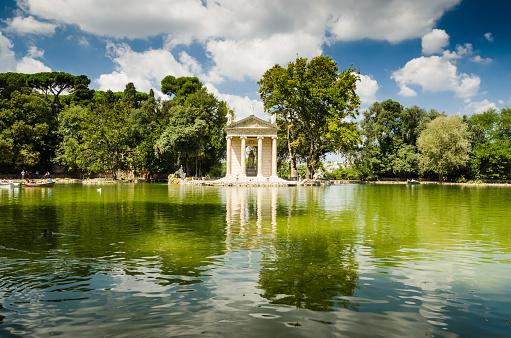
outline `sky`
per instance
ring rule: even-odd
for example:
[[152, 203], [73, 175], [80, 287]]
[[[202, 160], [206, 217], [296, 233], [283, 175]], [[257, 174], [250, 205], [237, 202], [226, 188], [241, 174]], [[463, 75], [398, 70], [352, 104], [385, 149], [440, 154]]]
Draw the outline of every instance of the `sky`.
[[127, 83], [133, 82], [139, 91], [148, 92], [151, 88], [161, 97], [160, 82], [166, 76], [197, 76], [210, 92], [234, 108], [237, 119], [248, 116], [252, 105], [256, 116], [269, 119], [259, 98], [257, 82], [267, 70], [277, 64], [284, 66], [300, 57], [312, 58], [321, 54], [333, 57], [341, 71], [351, 66], [361, 71], [356, 90], [362, 101], [362, 111], [376, 101], [394, 100], [406, 107], [417, 106], [450, 114], [467, 115], [511, 106], [511, 27], [508, 23], [511, 3], [507, 0], [254, 0], [33, 0], [2, 0], [0, 11], [0, 72], [35, 73], [49, 71], [60, 71], [89, 77], [93, 89], [123, 91]]

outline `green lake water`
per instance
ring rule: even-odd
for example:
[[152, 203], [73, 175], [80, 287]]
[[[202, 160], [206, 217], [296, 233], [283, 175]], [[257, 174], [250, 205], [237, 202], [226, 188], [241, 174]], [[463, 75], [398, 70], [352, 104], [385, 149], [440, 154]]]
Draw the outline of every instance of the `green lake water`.
[[[228, 187], [168, 186], [164, 184], [130, 184], [100, 185], [58, 184], [51, 188], [0, 188], [0, 337], [175, 337], [502, 337], [511, 336], [511, 188], [419, 185], [336, 185], [328, 187]], [[53, 236], [43, 236], [43, 229], [53, 230]]]

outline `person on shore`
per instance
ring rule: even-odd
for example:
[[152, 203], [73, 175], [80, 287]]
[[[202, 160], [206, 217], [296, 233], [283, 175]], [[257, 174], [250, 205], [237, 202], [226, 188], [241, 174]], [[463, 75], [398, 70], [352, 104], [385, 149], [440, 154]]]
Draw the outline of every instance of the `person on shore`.
[[21, 171], [22, 181], [24, 179], [25, 175], [26, 171], [25, 173], [25, 170], [23, 170]]

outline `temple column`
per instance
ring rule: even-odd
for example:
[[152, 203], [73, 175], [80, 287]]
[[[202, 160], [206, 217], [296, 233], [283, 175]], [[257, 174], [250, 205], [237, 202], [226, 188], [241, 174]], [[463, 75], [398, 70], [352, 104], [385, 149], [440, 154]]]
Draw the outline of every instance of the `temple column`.
[[245, 177], [246, 177], [246, 138], [248, 137], [240, 137], [241, 141], [241, 154], [240, 158], [241, 164], [240, 162], [241, 167], [241, 171], [240, 176]]
[[271, 177], [277, 177], [277, 137], [275, 136], [273, 137], [272, 138], [272, 152], [271, 171]]
[[259, 136], [258, 138], [257, 136], [258, 142], [258, 148], [257, 169], [257, 177], [263, 177], [263, 141], [264, 137], [263, 136]]
[[232, 162], [232, 148], [231, 150], [232, 144], [232, 136], [227, 136], [227, 147], [226, 166], [226, 176], [228, 177], [232, 176], [232, 168], [231, 170]]

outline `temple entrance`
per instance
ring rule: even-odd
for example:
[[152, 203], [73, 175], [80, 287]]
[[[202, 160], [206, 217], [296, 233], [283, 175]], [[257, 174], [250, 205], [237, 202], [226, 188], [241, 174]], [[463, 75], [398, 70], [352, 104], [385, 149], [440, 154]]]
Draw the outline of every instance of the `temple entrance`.
[[256, 177], [257, 175], [257, 164], [258, 166], [257, 159], [257, 147], [253, 146], [248, 146], [246, 151], [247, 155], [247, 159], [246, 174], [247, 177]]

